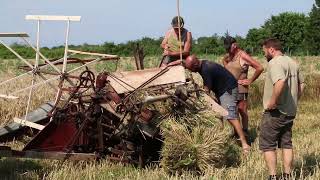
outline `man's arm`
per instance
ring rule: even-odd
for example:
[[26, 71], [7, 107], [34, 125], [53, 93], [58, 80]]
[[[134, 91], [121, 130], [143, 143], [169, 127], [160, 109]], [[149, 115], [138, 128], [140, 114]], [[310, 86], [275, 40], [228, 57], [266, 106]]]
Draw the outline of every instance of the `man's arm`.
[[275, 109], [277, 104], [277, 102], [284, 88], [286, 81], [285, 79], [281, 79], [277, 81], [274, 85], [273, 89], [272, 96], [267, 106], [267, 109]]
[[187, 38], [186, 42], [184, 46], [184, 50], [185, 54], [182, 55], [186, 56], [190, 55], [190, 53], [192, 46], [192, 36], [191, 32], [188, 32], [187, 34]]
[[206, 93], [210, 94], [211, 90], [212, 92], [213, 87], [213, 83], [212, 78], [208, 73], [207, 71], [203, 77], [202, 75], [203, 83], [203, 87]]
[[182, 60], [176, 60], [178, 61], [174, 61], [168, 64], [167, 66], [172, 66], [181, 65], [182, 64]]
[[260, 76], [264, 69], [262, 65], [256, 60], [251, 57], [251, 56], [244, 52], [241, 54], [241, 58], [248, 64], [255, 69], [255, 71], [251, 78], [249, 79], [239, 80], [238, 83], [242, 85], [250, 85], [252, 83]]
[[304, 88], [305, 87], [304, 78], [301, 73], [299, 69], [298, 72], [298, 98], [299, 100], [302, 95]]
[[305, 85], [305, 83], [299, 83], [298, 88], [298, 98], [299, 100], [302, 95]]

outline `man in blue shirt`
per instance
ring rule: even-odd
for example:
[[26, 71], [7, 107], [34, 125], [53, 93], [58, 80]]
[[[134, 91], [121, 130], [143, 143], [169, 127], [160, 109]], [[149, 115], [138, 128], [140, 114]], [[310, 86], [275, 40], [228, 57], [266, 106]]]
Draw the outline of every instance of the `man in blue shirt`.
[[228, 115], [223, 118], [227, 120], [233, 126], [237, 133], [240, 137], [240, 139], [244, 153], [249, 153], [250, 146], [248, 145], [241, 126], [238, 115], [237, 100], [238, 89], [238, 85], [237, 81], [234, 77], [229, 71], [219, 64], [210, 61], [204, 60], [199, 60], [195, 55], [191, 55], [186, 58], [185, 67], [189, 70], [193, 72], [198, 72], [201, 76], [203, 80], [204, 87], [207, 92], [213, 91], [215, 95], [219, 100], [219, 104], [223, 107], [228, 111]]

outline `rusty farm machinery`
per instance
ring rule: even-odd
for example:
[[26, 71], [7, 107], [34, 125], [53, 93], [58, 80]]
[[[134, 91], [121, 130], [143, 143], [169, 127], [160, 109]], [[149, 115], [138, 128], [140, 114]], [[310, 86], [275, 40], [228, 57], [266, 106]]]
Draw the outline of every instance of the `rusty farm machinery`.
[[[176, 116], [187, 111], [194, 113], [208, 109], [213, 110], [224, 116], [227, 112], [212, 99], [195, 83], [191, 77], [187, 77], [184, 67], [177, 66], [121, 72], [100, 72], [97, 76], [89, 65], [103, 61], [118, 60], [118, 56], [73, 50], [68, 49], [68, 41], [70, 21], [81, 21], [79, 16], [27, 16], [25, 19], [38, 20], [37, 46], [33, 47], [26, 38], [29, 36], [25, 33], [0, 33], [0, 37], [20, 37], [35, 50], [36, 58], [33, 63], [25, 59], [0, 40], [4, 45], [27, 65], [20, 67], [27, 72], [19, 76], [0, 83], [2, 85], [13, 82], [23, 76], [32, 76], [31, 85], [9, 93], [1, 94], [1, 98], [14, 99], [19, 98], [19, 93], [29, 90], [29, 96], [26, 105], [26, 115], [20, 118], [14, 118], [14, 122], [0, 129], [0, 141], [4, 142], [23, 135], [25, 129], [32, 128], [36, 133], [22, 150], [13, 150], [7, 146], [0, 146], [0, 157], [15, 157], [69, 160], [97, 160], [103, 158], [113, 161], [143, 166], [150, 163], [158, 161], [163, 140], [161, 134], [160, 123], [169, 116]], [[41, 54], [39, 46], [40, 22], [46, 20], [58, 20], [67, 22], [65, 53], [63, 58], [50, 60]], [[34, 89], [45, 85], [49, 86], [56, 94], [54, 102], [47, 102], [31, 112], [29, 107]], [[96, 57], [93, 59], [84, 59], [72, 57], [77, 54]], [[159, 103], [166, 103], [169, 108], [163, 108]], [[70, 64], [78, 64], [70, 69], [66, 68]], [[37, 81], [36, 77], [42, 79]], [[44, 62], [40, 63], [41, 58]]]

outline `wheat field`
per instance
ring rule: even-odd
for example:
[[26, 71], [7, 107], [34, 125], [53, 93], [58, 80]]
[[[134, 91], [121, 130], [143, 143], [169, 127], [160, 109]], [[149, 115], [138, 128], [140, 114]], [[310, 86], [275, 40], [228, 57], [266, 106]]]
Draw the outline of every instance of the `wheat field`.
[[[146, 179], [154, 180], [171, 179], [202, 179], [219, 180], [227, 179], [229, 180], [266, 179], [268, 175], [261, 152], [258, 149], [258, 143], [259, 126], [262, 113], [262, 104], [261, 99], [263, 91], [263, 76], [252, 85], [250, 95], [249, 124], [250, 130], [250, 134], [254, 141], [251, 148], [250, 154], [246, 156], [239, 155], [239, 162], [229, 162], [229, 166], [215, 167], [206, 167], [204, 171], [200, 174], [186, 171], [181, 173], [168, 173], [161, 165], [142, 168], [138, 168], [126, 165], [111, 163], [105, 160], [98, 162], [85, 163], [83, 162], [64, 162], [48, 160], [21, 159], [7, 158], [0, 158], [0, 179], [50, 179], [54, 180], [67, 179]], [[298, 113], [294, 123], [293, 136], [294, 152], [295, 158], [293, 175], [294, 179], [320, 179], [320, 142], [317, 138], [320, 133], [320, 122], [318, 118], [320, 113], [319, 95], [320, 93], [320, 57], [295, 57], [299, 62], [306, 78], [306, 86], [304, 94], [300, 102]], [[18, 117], [24, 114], [25, 110], [23, 101], [26, 101], [27, 93], [21, 99], [12, 101], [0, 100], [0, 125], [2, 126], [10, 122], [13, 117]], [[0, 82], [21, 73], [16, 68], [16, 60], [0, 60]], [[33, 99], [31, 107], [32, 109], [38, 106], [44, 101], [53, 98], [55, 94], [48, 95], [51, 89], [47, 87], [45, 88], [39, 88]], [[4, 143], [15, 149], [21, 149], [30, 138], [26, 137], [12, 142]], [[135, 67], [129, 57], [121, 61], [117, 69], [131, 70]], [[92, 67], [97, 71], [108, 70], [112, 70], [116, 66], [111, 63]], [[1, 87], [2, 92], [9, 88], [18, 88], [31, 80], [29, 79], [13, 84], [12, 87]], [[149, 56], [146, 60], [147, 67], [155, 66], [158, 59]], [[279, 158], [278, 170], [281, 174], [281, 158]], [[265, 65], [263, 58], [258, 59]], [[278, 157], [282, 157], [279, 152]], [[202, 57], [210, 59], [211, 57]]]

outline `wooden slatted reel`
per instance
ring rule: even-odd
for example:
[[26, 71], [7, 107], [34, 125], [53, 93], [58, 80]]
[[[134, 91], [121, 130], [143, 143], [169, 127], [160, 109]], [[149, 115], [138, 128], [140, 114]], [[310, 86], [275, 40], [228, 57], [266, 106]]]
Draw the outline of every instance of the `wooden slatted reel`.
[[[81, 20], [81, 16], [55, 16], [33, 15], [27, 15], [26, 20], [37, 20], [37, 29], [36, 48], [26, 39], [30, 36], [26, 33], [0, 33], [0, 38], [21, 38], [26, 44], [28, 46], [34, 50], [36, 54], [36, 57], [33, 63], [32, 63], [24, 58], [13, 49], [0, 39], [0, 43], [13, 53], [14, 55], [24, 63], [29, 71], [16, 77], [0, 82], [0, 86], [11, 83], [24, 77], [31, 74], [32, 78], [31, 85], [27, 87], [13, 91], [8, 94], [0, 94], [0, 98], [13, 99], [17, 99], [20, 93], [29, 90], [28, 98], [25, 115], [20, 122], [20, 124], [29, 126], [29, 124], [26, 118], [29, 112], [30, 106], [32, 99], [33, 94], [36, 88], [43, 85], [48, 85], [54, 90], [56, 94], [55, 101], [55, 105], [60, 101], [61, 97], [67, 98], [65, 97], [69, 94], [63, 94], [64, 81], [68, 82], [70, 87], [74, 87], [77, 85], [71, 79], [69, 75], [88, 66], [101, 60], [118, 59], [118, 56], [105, 54], [93, 53], [71, 50], [68, 49], [69, 38], [70, 28], [70, 22], [73, 21], [79, 22]], [[65, 36], [65, 47], [64, 54], [63, 58], [58, 59], [51, 61], [43, 55], [40, 51], [40, 29], [41, 21], [65, 21], [67, 24]], [[90, 61], [81, 62], [81, 65], [70, 70], [67, 70], [68, 58], [77, 54], [81, 54], [93, 56], [96, 58]], [[59, 80], [59, 87], [55, 85], [51, 82]], [[48, 73], [52, 76], [48, 78], [43, 75]], [[41, 58], [46, 64], [39, 64]], [[38, 77], [44, 81], [37, 82], [37, 77]], [[62, 68], [57, 65], [62, 63]], [[14, 122], [18, 122], [17, 118]], [[50, 71], [47, 69], [50, 68]]]

